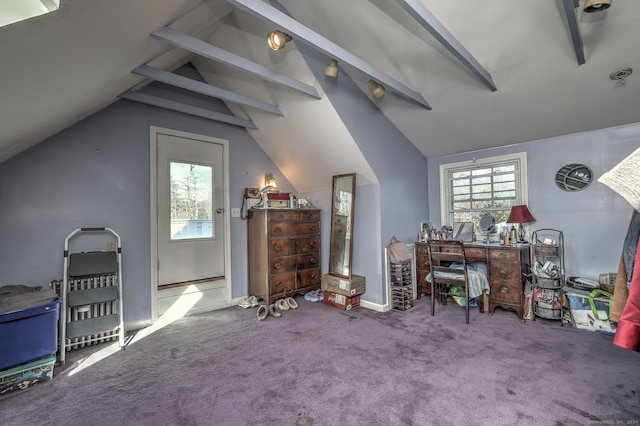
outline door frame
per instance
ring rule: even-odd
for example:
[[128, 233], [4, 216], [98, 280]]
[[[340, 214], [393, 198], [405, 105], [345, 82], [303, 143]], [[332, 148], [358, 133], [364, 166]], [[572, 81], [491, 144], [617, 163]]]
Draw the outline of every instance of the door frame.
[[221, 144], [223, 148], [224, 203], [225, 207], [223, 222], [224, 232], [224, 244], [225, 258], [224, 262], [227, 298], [226, 303], [229, 307], [232, 296], [231, 256], [230, 219], [229, 170], [229, 140], [154, 126], [150, 126], [150, 224], [151, 284], [151, 319], [154, 324], [158, 319], [158, 228], [158, 219], [157, 210], [158, 206], [157, 187], [157, 140], [158, 134], [164, 134], [172, 136], [193, 139], [205, 142]]

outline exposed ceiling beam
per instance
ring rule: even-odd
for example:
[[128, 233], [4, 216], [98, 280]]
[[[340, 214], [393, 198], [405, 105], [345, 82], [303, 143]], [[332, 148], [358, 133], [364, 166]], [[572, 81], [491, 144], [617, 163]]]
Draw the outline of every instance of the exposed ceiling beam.
[[420, 0], [396, 0], [397, 3], [438, 41], [452, 54], [459, 60], [479, 79], [493, 91], [498, 90], [490, 74], [473, 56], [437, 19], [422, 3]]
[[147, 65], [143, 65], [133, 70], [132, 73], [146, 77], [168, 84], [202, 94], [216, 98], [255, 108], [281, 116], [285, 116], [277, 106], [257, 100], [211, 85], [189, 78], [166, 71]]
[[136, 102], [154, 106], [199, 117], [204, 118], [245, 128], [258, 129], [252, 121], [225, 114], [212, 111], [199, 107], [186, 104], [156, 96], [130, 90], [119, 95], [120, 98]]
[[176, 46], [212, 60], [223, 63], [232, 67], [245, 71], [261, 78], [290, 88], [301, 93], [308, 95], [316, 99], [322, 98], [314, 87], [301, 82], [283, 74], [276, 72], [256, 63], [246, 59], [176, 30], [168, 27], [164, 27], [152, 32], [152, 35], [170, 43]]
[[227, 0], [228, 2], [245, 11], [280, 28], [290, 35], [295, 36], [295, 41], [302, 41], [332, 58], [347, 64], [359, 70], [385, 86], [385, 88], [390, 89], [428, 109], [432, 109], [430, 105], [421, 94], [409, 88], [398, 81], [352, 54], [341, 47], [301, 24], [286, 14], [260, 0]]
[[577, 5], [575, 0], [562, 0], [563, 7], [567, 20], [573, 45], [578, 63], [580, 66], [586, 62], [582, 37], [580, 31], [576, 9]]

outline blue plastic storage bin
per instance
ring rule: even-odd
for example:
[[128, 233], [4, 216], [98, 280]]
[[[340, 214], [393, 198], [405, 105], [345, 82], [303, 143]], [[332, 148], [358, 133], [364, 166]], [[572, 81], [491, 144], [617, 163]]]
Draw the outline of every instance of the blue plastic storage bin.
[[20, 365], [36, 359], [57, 353], [59, 309], [62, 299], [58, 298], [50, 302], [16, 311], [3, 313], [0, 314], [0, 370]]

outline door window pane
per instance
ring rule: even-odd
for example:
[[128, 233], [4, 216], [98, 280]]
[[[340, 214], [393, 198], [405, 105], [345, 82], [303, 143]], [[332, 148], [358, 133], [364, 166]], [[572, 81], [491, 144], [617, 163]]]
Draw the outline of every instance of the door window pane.
[[213, 166], [170, 161], [170, 202], [171, 240], [199, 239], [210, 238], [214, 237], [213, 220]]

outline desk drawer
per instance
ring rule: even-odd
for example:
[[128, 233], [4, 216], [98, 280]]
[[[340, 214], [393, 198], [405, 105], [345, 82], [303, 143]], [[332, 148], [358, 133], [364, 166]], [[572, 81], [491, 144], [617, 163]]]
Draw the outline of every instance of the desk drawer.
[[490, 261], [500, 261], [515, 262], [520, 260], [520, 252], [517, 250], [498, 249], [489, 250], [489, 257]]
[[417, 254], [421, 254], [428, 255], [428, 245], [425, 243], [416, 242], [415, 245], [416, 252]]
[[478, 247], [465, 247], [464, 250], [467, 261], [486, 261], [486, 249]]
[[426, 270], [430, 269], [430, 265], [429, 256], [426, 254], [418, 254], [416, 257], [416, 269], [421, 270]]
[[500, 280], [515, 281], [519, 282], [522, 281], [520, 263], [498, 262], [491, 262], [489, 268], [489, 279], [491, 283], [495, 280]]
[[489, 296], [492, 300], [500, 302], [508, 302], [516, 304], [520, 304], [522, 301], [522, 291], [521, 286], [516, 284], [512, 281], [500, 280], [493, 280], [491, 284], [491, 291]]

